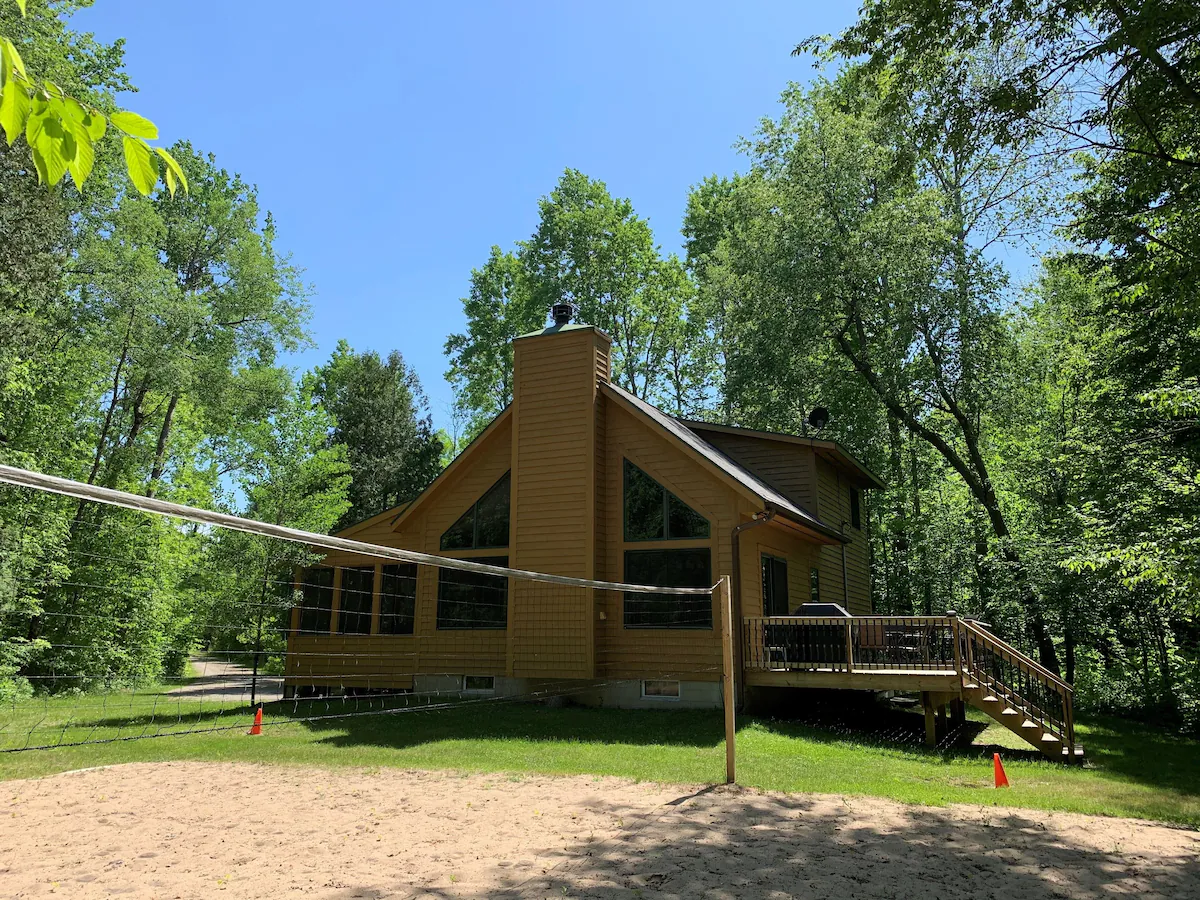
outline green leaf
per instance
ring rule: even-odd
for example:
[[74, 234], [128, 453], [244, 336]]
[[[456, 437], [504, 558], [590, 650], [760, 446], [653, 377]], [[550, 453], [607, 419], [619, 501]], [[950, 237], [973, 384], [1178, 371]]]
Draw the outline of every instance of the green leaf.
[[0, 38], [0, 60], [2, 60], [3, 70], [0, 84], [7, 83], [11, 78], [14, 70], [23, 79], [27, 80], [28, 78], [23, 61], [14, 44], [6, 38]]
[[68, 163], [68, 169], [77, 188], [82, 189], [84, 183], [91, 174], [94, 164], [95, 153], [91, 142], [87, 140], [80, 140], [76, 134], [76, 154], [73, 160]]
[[163, 172], [165, 182], [171, 197], [175, 197], [176, 184], [175, 177], [169, 165]]
[[27, 0], [15, 0], [22, 16], [25, 17], [27, 13]]
[[164, 149], [155, 147], [155, 151], [166, 163], [168, 172], [173, 174], [176, 179], [181, 183], [186, 194], [189, 192], [189, 188], [187, 179], [182, 169], [170, 153]]
[[100, 140], [105, 134], [107, 125], [107, 121], [104, 116], [97, 111], [91, 110], [84, 119], [82, 123], [87, 130], [89, 135], [94, 142]]
[[76, 145], [73, 139], [63, 128], [57, 119], [50, 116], [45, 116], [35, 147], [41, 153], [47, 184], [56, 185], [66, 174], [68, 162], [74, 158]]
[[122, 110], [111, 114], [111, 123], [126, 134], [131, 136], [150, 140], [158, 138], [158, 129], [152, 122], [137, 114], [126, 110]]
[[10, 81], [0, 96], [0, 127], [3, 127], [8, 143], [12, 144], [23, 131], [30, 111], [30, 99], [28, 93], [21, 84]]
[[126, 136], [123, 140], [123, 144], [127, 170], [134, 185], [141, 194], [148, 195], [153, 191], [159, 175], [157, 163], [147, 144], [142, 140]]
[[36, 147], [46, 121], [48, 117], [48, 109], [46, 103], [36, 95], [32, 98], [31, 111], [26, 120], [25, 133], [26, 140], [30, 147]]

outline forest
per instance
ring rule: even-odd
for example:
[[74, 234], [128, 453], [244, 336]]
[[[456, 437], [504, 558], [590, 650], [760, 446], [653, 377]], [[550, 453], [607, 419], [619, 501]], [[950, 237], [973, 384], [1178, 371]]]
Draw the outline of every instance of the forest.
[[[614, 380], [674, 415], [806, 435], [812, 408], [831, 411], [821, 437], [840, 441], [888, 483], [868, 504], [876, 612], [976, 615], [1076, 685], [1079, 708], [1155, 718], [1183, 729], [1200, 729], [1200, 213], [1200, 28], [1193, 4], [1169, 0], [1132, 5], [1084, 0], [950, 5], [932, 0], [870, 0], [839, 36], [795, 35], [797, 79], [740, 145], [739, 171], [697, 174], [671, 254], [626, 199], [572, 167], [539, 200], [535, 232], [505, 236], [464, 280], [466, 327], [444, 345], [456, 401], [450, 432], [435, 432], [422, 387], [398, 350], [385, 358], [341, 343], [327, 363], [297, 374], [285, 358], [307, 343], [308, 290], [250, 184], [187, 141], [170, 147], [189, 189], [132, 190], [119, 158], [99, 142], [87, 190], [40, 185], [24, 135], [0, 143], [0, 462], [321, 532], [344, 526], [411, 498], [510, 400], [511, 338], [544, 325], [550, 304], [565, 299], [614, 338]], [[10, 491], [0, 493], [0, 695], [28, 694], [50, 670], [82, 689], [179, 673], [191, 648], [253, 646], [256, 624], [243, 614], [260, 597], [276, 616], [289, 599], [267, 585], [296, 561], [241, 534], [201, 534]], [[25, 66], [105, 112], [128, 85], [120, 50], [70, 30], [68, 4], [24, 17], [0, 4], [0, 33], [20, 46]]]

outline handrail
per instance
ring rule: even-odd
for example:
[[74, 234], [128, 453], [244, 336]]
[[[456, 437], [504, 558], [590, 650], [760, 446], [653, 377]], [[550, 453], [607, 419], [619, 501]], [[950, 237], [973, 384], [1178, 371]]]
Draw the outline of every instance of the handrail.
[[962, 622], [968, 629], [984, 639], [992, 642], [1008, 652], [1018, 656], [1022, 664], [1048, 679], [1063, 689], [1073, 693], [1073, 686], [1038, 663], [1019, 650], [998, 637], [972, 620], [963, 619]]

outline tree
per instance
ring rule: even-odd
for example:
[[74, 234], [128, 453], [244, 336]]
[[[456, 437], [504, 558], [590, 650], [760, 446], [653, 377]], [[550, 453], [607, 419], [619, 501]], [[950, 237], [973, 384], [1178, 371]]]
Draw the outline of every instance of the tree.
[[349, 507], [340, 520], [343, 525], [362, 520], [416, 497], [440, 472], [443, 442], [433, 429], [427, 402], [416, 374], [408, 367], [399, 351], [392, 351], [384, 362], [376, 352], [355, 353], [345, 341], [340, 341], [329, 362], [316, 371], [317, 384], [314, 397], [336, 421], [330, 435], [331, 445], [345, 445], [350, 468]]

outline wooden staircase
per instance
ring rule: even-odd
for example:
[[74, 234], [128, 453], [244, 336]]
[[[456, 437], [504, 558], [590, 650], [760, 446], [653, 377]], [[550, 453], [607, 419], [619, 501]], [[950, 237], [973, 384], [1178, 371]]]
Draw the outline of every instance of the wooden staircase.
[[1069, 684], [974, 621], [956, 619], [956, 653], [962, 678], [962, 699], [983, 711], [1049, 758], [1072, 763], [1084, 761], [1084, 748], [1074, 739], [1073, 690]]

